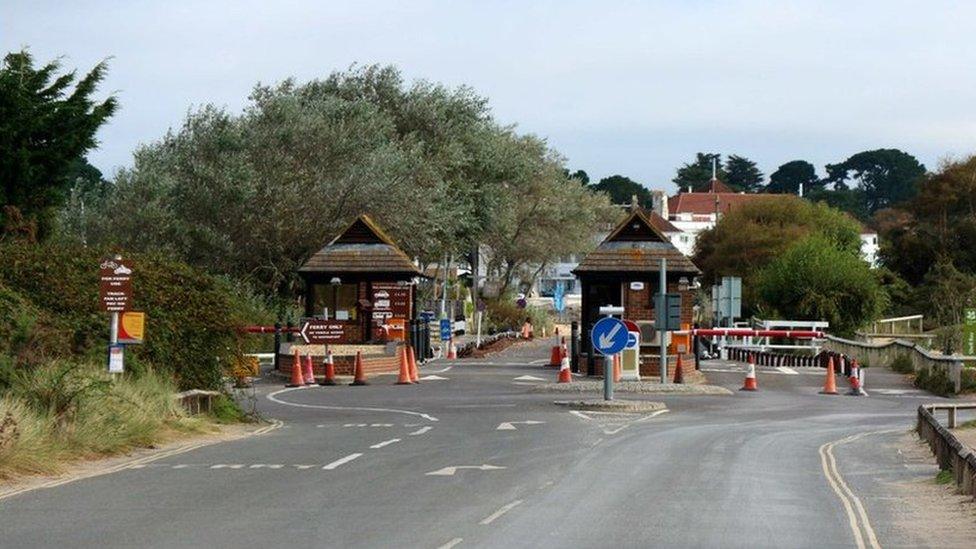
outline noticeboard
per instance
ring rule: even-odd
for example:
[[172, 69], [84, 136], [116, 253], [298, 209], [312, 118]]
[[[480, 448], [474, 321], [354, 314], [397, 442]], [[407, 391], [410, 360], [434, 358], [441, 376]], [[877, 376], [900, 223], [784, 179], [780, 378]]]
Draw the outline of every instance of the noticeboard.
[[109, 259], [102, 262], [99, 269], [99, 302], [102, 310], [108, 312], [122, 312], [128, 309], [131, 304], [132, 296], [131, 276], [132, 272], [131, 266], [120, 259]]
[[968, 308], [964, 309], [963, 328], [962, 351], [964, 355], [971, 356], [976, 355], [976, 308]]
[[354, 322], [318, 319], [310, 319], [303, 322], [300, 334], [303, 340], [307, 344], [333, 344], [348, 343], [352, 342], [356, 326]]
[[145, 312], [128, 311], [124, 311], [120, 317], [118, 325], [117, 336], [117, 342], [125, 344], [140, 344], [144, 342]]

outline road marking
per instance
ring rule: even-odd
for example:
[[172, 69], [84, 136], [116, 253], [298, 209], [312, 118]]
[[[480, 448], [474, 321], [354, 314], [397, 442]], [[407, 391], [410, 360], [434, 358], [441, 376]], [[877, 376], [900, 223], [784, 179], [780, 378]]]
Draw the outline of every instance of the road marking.
[[431, 374], [423, 377], [420, 377], [419, 380], [424, 381], [448, 380], [451, 378], [449, 378], [435, 375]]
[[516, 424], [533, 425], [544, 424], [544, 421], [529, 420], [525, 421], [504, 422], [499, 424], [496, 430], [518, 430], [515, 426]]
[[396, 438], [388, 440], [370, 446], [371, 449], [377, 449], [382, 448], [388, 445], [401, 441], [401, 439], [397, 438]]
[[374, 423], [369, 425], [372, 427], [391, 427], [395, 426], [393, 424], [385, 423]]
[[483, 525], [487, 525], [489, 524], [523, 502], [522, 500], [516, 500], [508, 504], [507, 504], [479, 522], [479, 524]]
[[438, 370], [432, 370], [428, 373], [443, 373], [448, 371], [452, 369], [453, 365], [452, 366], [448, 366], [442, 369]]
[[323, 470], [333, 470], [340, 466], [344, 464], [352, 461], [362, 456], [362, 453], [353, 453], [330, 463], [322, 467]]
[[444, 468], [426, 473], [427, 476], [454, 476], [457, 471], [463, 469], [471, 469], [485, 471], [506, 469], [506, 467], [487, 464], [485, 464], [478, 466], [460, 466], [444, 467]]
[[793, 375], [800, 375], [797, 371], [792, 368], [784, 366], [781, 366], [776, 368], [778, 371], [784, 374]]
[[226, 468], [231, 469], [242, 469], [244, 466], [244, 464], [216, 464], [210, 466], [210, 469], [222, 469]]
[[454, 547], [463, 541], [463, 538], [454, 538], [446, 543], [437, 548], [440, 549], [450, 549]]
[[464, 405], [449, 405], [444, 408], [454, 408], [458, 409], [471, 408], [503, 408], [516, 407], [516, 404], [468, 404]]
[[408, 436], [415, 436], [423, 434], [431, 430], [433, 428], [430, 426], [426, 426], [421, 428], [416, 431], [409, 433], [408, 432]]
[[514, 378], [514, 381], [545, 381], [545, 379], [534, 376], [528, 375], [524, 375], [519, 377]]
[[839, 471], [833, 452], [834, 446], [856, 440], [869, 435], [897, 432], [901, 430], [883, 430], [862, 433], [850, 436], [834, 441], [823, 444], [819, 449], [823, 471], [828, 483], [841, 501], [848, 517], [849, 525], [853, 533], [857, 547], [861, 549], [866, 549], [865, 541], [861, 531], [862, 526], [867, 536], [867, 540], [872, 549], [880, 549], [880, 545], [861, 502], [844, 480]]
[[280, 404], [290, 406], [314, 409], [359, 411], [376, 412], [397, 413], [410, 415], [420, 417], [429, 421], [434, 422], [440, 421], [437, 418], [421, 412], [406, 410], [366, 407], [346, 407], [295, 403], [282, 400], [277, 397], [278, 395], [293, 391], [303, 390], [303, 387], [282, 389], [266, 395], [267, 399]]

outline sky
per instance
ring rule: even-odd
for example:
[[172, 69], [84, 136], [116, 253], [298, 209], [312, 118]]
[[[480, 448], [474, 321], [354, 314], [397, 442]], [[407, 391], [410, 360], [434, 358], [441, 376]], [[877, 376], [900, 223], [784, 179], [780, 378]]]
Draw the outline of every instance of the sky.
[[976, 42], [972, 33], [976, 2], [904, 1], [678, 1], [664, 2], [570, 1], [298, 1], [164, 0], [90, 1], [0, 0], [0, 50], [6, 52], [29, 48], [39, 62], [61, 56], [64, 66], [84, 72], [107, 57], [111, 69], [100, 91], [117, 94], [122, 108], [99, 133], [100, 146], [88, 159], [107, 175], [132, 163], [132, 150], [179, 126], [187, 112], [209, 103], [240, 112], [253, 85], [294, 77], [303, 82], [355, 64], [396, 64], [407, 78], [470, 86], [489, 99], [496, 120], [543, 137], [567, 158], [568, 168], [586, 170], [593, 181], [614, 174], [626, 175], [653, 189], [672, 190], [675, 169], [700, 151], [742, 155], [756, 161], [767, 176], [786, 161], [804, 158], [819, 168], [872, 148], [899, 148], [917, 156], [930, 170], [946, 159], [976, 153]]

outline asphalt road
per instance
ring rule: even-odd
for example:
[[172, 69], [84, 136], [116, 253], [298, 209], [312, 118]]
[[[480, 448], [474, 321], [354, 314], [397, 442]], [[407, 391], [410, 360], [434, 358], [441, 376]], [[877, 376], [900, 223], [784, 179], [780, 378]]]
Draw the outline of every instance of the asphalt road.
[[[666, 403], [669, 411], [655, 416], [573, 413], [551, 402], [563, 396], [532, 391], [533, 378], [554, 379], [557, 372], [539, 365], [548, 361], [547, 346], [515, 348], [491, 359], [433, 363], [422, 368], [422, 376], [437, 376], [414, 386], [394, 386], [392, 377], [374, 378], [372, 386], [284, 389], [280, 381], [264, 381], [257, 390], [261, 412], [284, 423], [282, 428], [251, 438], [205, 447], [111, 474], [0, 500], [0, 547], [856, 547], [941, 545], [938, 540], [908, 539], [894, 524], [888, 485], [924, 474], [905, 466], [887, 443], [911, 428], [918, 404], [937, 399], [913, 389], [894, 373], [868, 370], [868, 398], [818, 395], [823, 370], [759, 368], [759, 392], [719, 396], [641, 397]], [[712, 383], [736, 389], [743, 383], [740, 364], [708, 363], [705, 371]]]

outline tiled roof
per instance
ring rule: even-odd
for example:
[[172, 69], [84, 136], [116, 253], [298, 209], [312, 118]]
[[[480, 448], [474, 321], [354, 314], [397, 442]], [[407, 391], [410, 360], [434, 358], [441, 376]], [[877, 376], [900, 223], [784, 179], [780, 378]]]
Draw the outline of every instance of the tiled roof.
[[716, 207], [720, 214], [728, 213], [732, 208], [749, 202], [774, 199], [779, 195], [773, 194], [756, 194], [734, 193], [680, 193], [668, 199], [668, 206], [669, 214], [687, 213], [701, 215], [707, 215], [716, 213]]
[[579, 274], [592, 273], [641, 272], [653, 271], [658, 268], [661, 258], [667, 259], [669, 271], [696, 274], [701, 273], [690, 259], [673, 246], [657, 225], [662, 224], [638, 210], [633, 212], [611, 232], [609, 236], [593, 251], [589, 253], [572, 272]]
[[299, 269], [299, 273], [386, 273], [407, 274], [411, 276], [422, 274], [405, 253], [366, 215], [361, 215], [345, 230], [327, 245], [317, 252]]

